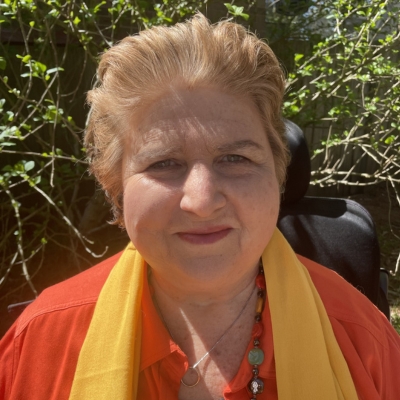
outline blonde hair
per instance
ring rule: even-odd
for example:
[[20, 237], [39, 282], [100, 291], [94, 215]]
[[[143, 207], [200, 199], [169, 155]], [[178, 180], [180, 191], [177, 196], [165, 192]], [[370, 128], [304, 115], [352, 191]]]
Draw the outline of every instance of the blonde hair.
[[126, 38], [103, 54], [98, 69], [98, 85], [88, 93], [88, 101], [91, 106], [89, 121], [85, 137], [85, 141], [90, 162], [90, 169], [104, 190], [113, 208], [115, 223], [123, 224], [123, 208], [122, 161], [124, 142], [133, 114], [156, 99], [173, 81], [178, 81], [190, 88], [205, 86], [212, 86], [233, 95], [244, 96], [252, 100], [258, 109], [268, 137], [274, 158], [277, 179], [282, 189], [285, 181], [287, 164], [289, 159], [281, 113], [281, 107], [284, 91], [284, 76], [277, 59], [268, 45], [236, 23], [223, 21], [212, 26], [203, 15], [198, 13], [189, 21], [170, 27], [155, 27]]

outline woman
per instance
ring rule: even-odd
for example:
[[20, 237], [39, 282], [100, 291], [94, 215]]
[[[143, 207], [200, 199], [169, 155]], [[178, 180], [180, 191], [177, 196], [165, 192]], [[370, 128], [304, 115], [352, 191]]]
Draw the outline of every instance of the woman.
[[116, 222], [125, 227], [132, 242], [125, 251], [74, 278], [47, 290], [24, 313], [1, 343], [1, 399], [278, 399], [400, 399], [400, 387], [397, 381], [400, 358], [400, 340], [390, 325], [368, 300], [335, 274], [309, 260], [296, 256], [276, 228], [280, 196], [288, 159], [280, 111], [285, 82], [278, 63], [269, 47], [234, 23], [223, 22], [212, 27], [200, 13], [189, 22], [170, 28], [156, 27], [124, 40], [102, 56], [98, 72], [100, 84], [87, 95], [92, 110], [85, 140], [91, 160], [91, 169], [111, 200]]

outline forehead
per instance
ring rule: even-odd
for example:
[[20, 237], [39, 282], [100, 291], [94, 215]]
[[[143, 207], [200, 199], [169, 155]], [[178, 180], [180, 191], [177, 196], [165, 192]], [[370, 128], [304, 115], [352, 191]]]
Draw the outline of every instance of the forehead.
[[252, 140], [258, 142], [262, 145], [267, 142], [267, 137], [258, 111], [251, 100], [234, 96], [211, 88], [190, 90], [172, 90], [165, 94], [136, 116], [132, 124], [132, 129], [129, 135], [129, 152], [133, 155], [138, 153], [145, 149], [155, 147], [171, 146], [182, 149], [188, 146], [200, 146], [204, 145], [213, 148], [233, 141], [244, 140]]

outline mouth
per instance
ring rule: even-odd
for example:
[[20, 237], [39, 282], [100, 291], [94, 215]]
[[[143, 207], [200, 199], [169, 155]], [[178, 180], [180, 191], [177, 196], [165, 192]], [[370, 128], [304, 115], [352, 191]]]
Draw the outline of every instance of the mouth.
[[233, 229], [230, 227], [210, 227], [208, 228], [196, 229], [183, 232], [178, 232], [177, 235], [180, 239], [189, 243], [194, 244], [202, 245], [203, 244], [212, 244], [221, 240], [227, 236]]

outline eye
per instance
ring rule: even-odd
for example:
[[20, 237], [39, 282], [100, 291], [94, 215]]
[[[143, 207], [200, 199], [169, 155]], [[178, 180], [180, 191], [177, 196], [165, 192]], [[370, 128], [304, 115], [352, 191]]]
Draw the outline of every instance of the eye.
[[151, 165], [150, 166], [148, 169], [155, 170], [162, 170], [170, 168], [177, 167], [179, 164], [175, 161], [171, 159], [167, 159], [169, 160], [165, 160], [159, 161]]
[[245, 157], [238, 155], [232, 154], [231, 154], [224, 156], [221, 160], [222, 162], [235, 163], [239, 163], [248, 162], [249, 160]]

